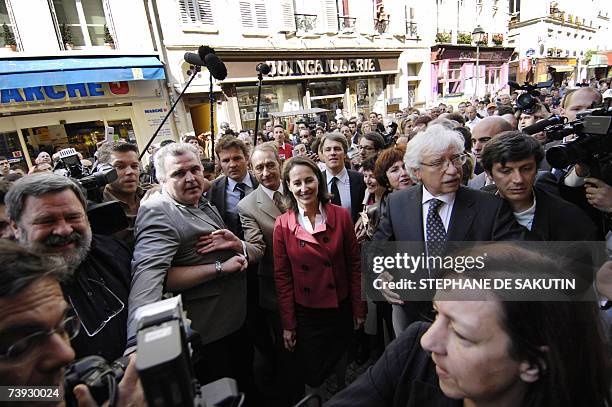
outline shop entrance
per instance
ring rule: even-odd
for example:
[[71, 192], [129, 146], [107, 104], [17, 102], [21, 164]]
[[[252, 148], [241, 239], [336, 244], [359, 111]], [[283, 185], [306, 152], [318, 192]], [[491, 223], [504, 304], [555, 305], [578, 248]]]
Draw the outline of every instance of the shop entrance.
[[331, 111], [329, 119], [335, 117], [337, 109], [344, 110], [344, 100], [346, 88], [341, 80], [334, 80], [332, 81], [309, 82], [308, 86], [310, 94], [310, 106], [313, 108], [322, 108]]

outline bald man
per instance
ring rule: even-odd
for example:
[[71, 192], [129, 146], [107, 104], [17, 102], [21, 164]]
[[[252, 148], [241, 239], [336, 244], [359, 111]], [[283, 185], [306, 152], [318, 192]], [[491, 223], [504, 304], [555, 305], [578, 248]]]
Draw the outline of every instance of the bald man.
[[[483, 119], [475, 125], [472, 130], [472, 151], [477, 159], [477, 165], [482, 169], [481, 164], [481, 154], [484, 147], [490, 140], [501, 132], [514, 130], [512, 126], [507, 120], [499, 116], [491, 116]], [[468, 181], [468, 187], [476, 189], [480, 189], [485, 186], [493, 183], [492, 179], [488, 178], [485, 172], [480, 172], [477, 176]]]

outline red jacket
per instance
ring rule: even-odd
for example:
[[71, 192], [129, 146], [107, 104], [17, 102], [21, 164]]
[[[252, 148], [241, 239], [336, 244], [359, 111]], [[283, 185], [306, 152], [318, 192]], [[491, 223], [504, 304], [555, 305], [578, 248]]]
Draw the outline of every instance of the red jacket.
[[344, 208], [328, 203], [324, 208], [326, 215], [325, 229], [312, 235], [301, 227], [294, 212], [290, 210], [276, 219], [273, 236], [274, 252], [274, 272], [279, 306], [283, 328], [287, 330], [295, 329], [296, 325], [294, 307], [295, 303], [312, 308], [337, 308], [340, 302], [350, 296], [354, 317], [366, 317], [366, 304], [361, 299], [361, 270], [360, 251], [349, 212]]

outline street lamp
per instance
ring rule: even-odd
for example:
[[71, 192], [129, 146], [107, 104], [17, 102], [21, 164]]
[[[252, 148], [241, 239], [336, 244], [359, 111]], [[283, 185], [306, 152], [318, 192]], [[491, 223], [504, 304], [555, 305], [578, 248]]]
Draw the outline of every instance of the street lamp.
[[475, 86], [474, 97], [477, 97], [478, 93], [479, 79], [479, 46], [485, 35], [485, 32], [481, 26], [477, 25], [475, 29], [473, 30], [472, 34], [472, 38], [476, 45], [476, 77]]

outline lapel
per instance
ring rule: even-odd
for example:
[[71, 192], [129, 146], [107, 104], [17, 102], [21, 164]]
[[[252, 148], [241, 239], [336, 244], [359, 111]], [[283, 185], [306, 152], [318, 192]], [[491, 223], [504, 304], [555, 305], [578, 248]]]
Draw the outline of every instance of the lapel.
[[273, 219], [275, 219], [281, 215], [280, 210], [276, 206], [273, 200], [271, 200], [267, 194], [263, 190], [261, 186], [260, 186], [254, 191], [255, 195], [256, 201], [260, 210], [268, 215]]
[[449, 225], [448, 236], [448, 241], [464, 241], [473, 222], [476, 215], [476, 211], [473, 207], [476, 203], [469, 195], [469, 189], [461, 185], [457, 191]]
[[[405, 231], [409, 235], [399, 240], [412, 241], [425, 241], [425, 235], [423, 230], [422, 199], [423, 195], [422, 190], [423, 187], [420, 183], [405, 192], [405, 202], [398, 200], [401, 207], [396, 209], [396, 214], [407, 215], [405, 218], [396, 220], [396, 224], [401, 226], [401, 231]], [[405, 233], [394, 234], [397, 236], [401, 236]], [[405, 211], [401, 209], [402, 206], [406, 208]], [[411, 219], [412, 214], [416, 214]], [[414, 227], [408, 226], [410, 225], [414, 225]]]
[[358, 178], [356, 180], [352, 170], [347, 170], [349, 181], [349, 187], [351, 199], [351, 207], [353, 212], [361, 206], [362, 202], [363, 196], [359, 197], [360, 193], [358, 186], [359, 186]]
[[[212, 227], [216, 229], [224, 227], [223, 222], [219, 215], [215, 210], [205, 198], [201, 198], [198, 209], [184, 205], [177, 202], [171, 198], [164, 192], [163, 195], [164, 199], [168, 200], [180, 210], [184, 210], [193, 216], [212, 226]], [[204, 206], [208, 206], [208, 209], [213, 213], [209, 213]], [[222, 221], [220, 224], [214, 221], [216, 220]]]
[[213, 186], [211, 197], [210, 201], [217, 209], [223, 218], [226, 220], [224, 216], [226, 212], [226, 191], [228, 180], [226, 176], [223, 176], [217, 180]]
[[[297, 216], [295, 212], [291, 211], [291, 215], [289, 216], [288, 225], [289, 229], [294, 235], [297, 239], [309, 242], [318, 246], [320, 246], [320, 244], [314, 236], [304, 229], [301, 226], [297, 220]], [[336, 218], [334, 210], [330, 205], [325, 205], [326, 219], [326, 228], [333, 232], [336, 226]]]

